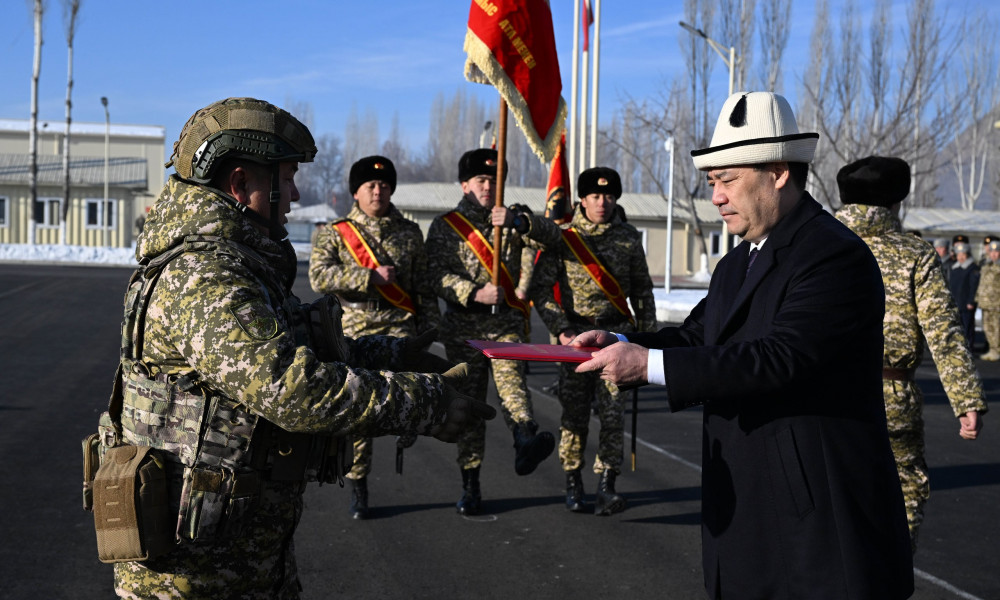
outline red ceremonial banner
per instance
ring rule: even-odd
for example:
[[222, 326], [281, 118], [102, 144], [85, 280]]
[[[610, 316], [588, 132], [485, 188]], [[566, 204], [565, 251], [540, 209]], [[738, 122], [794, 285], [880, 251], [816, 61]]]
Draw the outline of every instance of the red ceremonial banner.
[[550, 9], [547, 0], [472, 0], [464, 48], [467, 54], [465, 76], [469, 81], [493, 85], [506, 101], [533, 151], [546, 163], [550, 162], [557, 149], [567, 113], [566, 105], [561, 96], [561, 82]]
[[569, 222], [572, 218], [571, 191], [567, 163], [565, 157], [565, 131], [561, 136], [560, 142], [556, 155], [551, 164], [547, 188], [547, 198], [544, 216], [558, 224]]

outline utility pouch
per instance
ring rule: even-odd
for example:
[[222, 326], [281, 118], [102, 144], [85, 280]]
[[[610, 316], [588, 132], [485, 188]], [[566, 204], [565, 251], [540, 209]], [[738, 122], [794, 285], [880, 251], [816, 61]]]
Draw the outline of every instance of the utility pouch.
[[93, 484], [93, 504], [99, 559], [106, 563], [148, 560], [169, 551], [175, 543], [168, 501], [166, 474], [163, 459], [157, 455], [158, 451], [148, 446], [123, 445], [107, 449], [101, 465], [96, 472]]
[[348, 350], [341, 323], [343, 310], [338, 300], [334, 296], [325, 295], [306, 307], [311, 343], [318, 358], [323, 362], [346, 361]]
[[82, 440], [83, 460], [83, 508], [90, 512], [93, 508], [93, 484], [100, 462], [100, 435], [97, 433], [93, 433]]
[[195, 541], [211, 541], [240, 535], [246, 522], [259, 503], [261, 483], [258, 473], [251, 471], [235, 473], [231, 470], [208, 467], [186, 467], [184, 475], [180, 504], [180, 513], [176, 525], [176, 539]]

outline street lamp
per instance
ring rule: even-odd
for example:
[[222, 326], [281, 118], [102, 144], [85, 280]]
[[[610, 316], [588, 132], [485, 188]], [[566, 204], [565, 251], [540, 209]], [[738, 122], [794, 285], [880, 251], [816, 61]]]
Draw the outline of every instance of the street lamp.
[[101, 102], [104, 108], [106, 120], [105, 143], [104, 172], [104, 200], [99, 213], [103, 244], [106, 248], [108, 245], [108, 235], [106, 219], [106, 213], [108, 205], [109, 187], [109, 144], [110, 122], [107, 97], [101, 97]]
[[[718, 42], [708, 37], [705, 32], [682, 21], [678, 24], [687, 31], [704, 39], [709, 45], [723, 60], [729, 70], [729, 91], [727, 98], [733, 94], [734, 90], [734, 72], [736, 61], [735, 48], [731, 46], [727, 48]], [[730, 250], [730, 238], [727, 224], [723, 219], [721, 247], [723, 255]], [[724, 53], [727, 49], [728, 53]]]
[[674, 138], [672, 135], [664, 142], [665, 150], [670, 154], [668, 174], [668, 206], [666, 232], [665, 275], [664, 286], [666, 295], [671, 292], [672, 256], [672, 232], [673, 210], [673, 177], [674, 155]]
[[486, 139], [489, 132], [491, 132], [493, 126], [493, 122], [489, 120], [485, 122], [483, 130], [480, 136], [480, 147], [485, 149], [486, 145]]
[[708, 37], [705, 32], [682, 21], [678, 24], [686, 30], [693, 34], [705, 39], [710, 46], [722, 59], [729, 70], [729, 95], [732, 95], [734, 91], [734, 71], [736, 62], [735, 49], [733, 46], [727, 47]]

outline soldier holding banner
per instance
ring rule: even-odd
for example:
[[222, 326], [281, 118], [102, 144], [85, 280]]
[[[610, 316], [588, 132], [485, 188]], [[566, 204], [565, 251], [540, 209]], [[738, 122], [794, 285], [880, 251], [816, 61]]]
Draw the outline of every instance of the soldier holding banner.
[[[409, 338], [426, 332], [426, 344], [432, 342], [440, 316], [436, 295], [429, 285], [422, 233], [416, 223], [404, 218], [390, 200], [396, 186], [396, 174], [393, 163], [388, 158], [376, 155], [363, 158], [352, 164], [349, 176], [349, 188], [356, 201], [347, 217], [321, 229], [314, 244], [309, 269], [310, 284], [315, 292], [338, 296], [344, 309], [343, 328], [347, 336], [384, 335]], [[368, 516], [368, 496], [367, 479], [372, 463], [372, 438], [359, 438], [354, 441], [353, 465], [346, 477], [352, 484], [351, 514], [358, 520]]]
[[[527, 245], [539, 249], [560, 243], [560, 230], [552, 221], [532, 214], [526, 208], [494, 206], [497, 169], [497, 151], [483, 148], [466, 152], [459, 161], [459, 177], [464, 195], [455, 210], [438, 217], [431, 223], [426, 242], [429, 277], [438, 295], [445, 300], [446, 309], [441, 322], [442, 338], [449, 360], [469, 363], [474, 388], [485, 394], [491, 369], [501, 403], [501, 412], [514, 437], [515, 469], [519, 475], [528, 475], [553, 451], [555, 442], [551, 433], [538, 431], [526, 382], [523, 362], [504, 360], [491, 361], [464, 343], [470, 339], [526, 343], [530, 306], [514, 293], [520, 276], [523, 247]], [[463, 495], [456, 507], [460, 514], [477, 514], [481, 507], [479, 473], [485, 450], [485, 426], [466, 432], [458, 443], [458, 460], [463, 480]], [[496, 250], [491, 242], [494, 226], [504, 227], [502, 246]], [[493, 283], [494, 253], [499, 249], [501, 262], [498, 284]]]
[[[552, 334], [558, 336], [560, 344], [568, 344], [577, 334], [594, 329], [605, 329], [620, 332], [653, 331], [656, 323], [652, 286], [640, 233], [625, 221], [617, 203], [622, 191], [619, 173], [607, 167], [595, 167], [580, 173], [577, 186], [580, 202], [568, 228], [562, 230], [563, 243], [542, 253], [537, 265], [531, 289], [535, 307]], [[609, 381], [602, 380], [596, 372], [576, 373], [572, 364], [562, 363], [559, 370], [559, 401], [563, 408], [559, 456], [567, 479], [566, 508], [576, 513], [585, 510], [581, 472], [588, 433], [591, 405], [595, 398], [601, 426], [597, 454], [592, 468], [599, 478], [594, 513], [602, 517], [625, 510], [625, 499], [615, 491], [616, 476], [620, 474], [623, 458], [624, 404], [620, 389]], [[557, 282], [559, 291], [558, 301], [553, 290]]]

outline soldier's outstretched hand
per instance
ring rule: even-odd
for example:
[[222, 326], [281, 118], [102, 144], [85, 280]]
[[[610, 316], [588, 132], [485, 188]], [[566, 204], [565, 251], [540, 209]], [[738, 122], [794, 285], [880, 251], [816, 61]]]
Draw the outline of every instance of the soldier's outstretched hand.
[[467, 363], [461, 363], [443, 373], [445, 383], [444, 388], [445, 398], [448, 403], [446, 420], [438, 430], [431, 435], [437, 439], [450, 443], [456, 442], [461, 435], [478, 424], [482, 420], [490, 420], [496, 417], [496, 410], [484, 401], [467, 394], [463, 390], [467, 389], [468, 383], [469, 371]]

